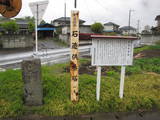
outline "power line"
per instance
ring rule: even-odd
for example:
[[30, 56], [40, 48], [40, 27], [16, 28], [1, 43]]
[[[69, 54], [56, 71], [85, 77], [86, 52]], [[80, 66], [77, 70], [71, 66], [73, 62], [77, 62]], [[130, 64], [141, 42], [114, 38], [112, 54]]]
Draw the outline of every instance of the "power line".
[[85, 0], [86, 5], [85, 3], [85, 5], [89, 14], [92, 21], [96, 21], [95, 20], [92, 15], [92, 13], [89, 8], [88, 5], [88, 4], [87, 0]]
[[106, 12], [108, 12], [108, 8], [107, 8], [97, 0], [93, 0], [96, 2], [102, 7], [104, 8]]

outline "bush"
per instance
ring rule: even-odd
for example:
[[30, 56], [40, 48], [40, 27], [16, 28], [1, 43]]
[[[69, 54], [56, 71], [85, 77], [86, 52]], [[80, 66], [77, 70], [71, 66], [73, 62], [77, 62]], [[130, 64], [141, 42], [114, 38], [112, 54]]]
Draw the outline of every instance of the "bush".
[[117, 78], [118, 79], [120, 75], [119, 74], [118, 72], [113, 71], [109, 71], [108, 73], [107, 71], [107, 76]]
[[13, 34], [19, 30], [19, 28], [17, 24], [13, 19], [12, 21], [6, 22], [2, 24], [2, 26], [9, 34]]
[[28, 24], [29, 33], [30, 32], [34, 32], [35, 28], [35, 26], [34, 22], [30, 21]]
[[91, 25], [91, 30], [95, 33], [102, 33], [104, 28], [102, 24], [100, 23], [95, 23]]
[[156, 45], [160, 45], [160, 41], [158, 41], [157, 40]]

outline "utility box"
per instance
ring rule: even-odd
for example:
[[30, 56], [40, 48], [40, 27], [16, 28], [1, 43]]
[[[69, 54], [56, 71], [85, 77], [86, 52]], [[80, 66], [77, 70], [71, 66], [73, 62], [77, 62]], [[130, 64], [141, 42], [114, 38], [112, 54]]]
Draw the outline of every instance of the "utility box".
[[112, 36], [96, 35], [92, 35], [92, 65], [95, 66], [117, 66], [128, 65], [132, 65], [133, 59], [133, 58], [134, 40], [138, 39], [135, 37], [117, 36]]
[[92, 38], [92, 64], [93, 66], [97, 66], [97, 78], [96, 93], [96, 97], [98, 102], [100, 98], [100, 93], [101, 75], [101, 66], [121, 66], [121, 72], [120, 83], [120, 87], [119, 94], [120, 98], [123, 98], [124, 83], [125, 73], [125, 66], [132, 65], [133, 61], [134, 42], [136, 39], [137, 41], [137, 37], [125, 36], [113, 36], [97, 35], [93, 35], [91, 36]]

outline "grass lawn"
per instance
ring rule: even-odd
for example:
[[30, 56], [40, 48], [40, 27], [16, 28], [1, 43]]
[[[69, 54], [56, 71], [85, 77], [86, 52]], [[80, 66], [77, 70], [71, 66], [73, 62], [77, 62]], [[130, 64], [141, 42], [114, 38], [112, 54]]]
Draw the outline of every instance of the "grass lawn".
[[[78, 104], [73, 104], [70, 100], [70, 75], [65, 69], [69, 64], [58, 64], [51, 66], [42, 66], [42, 74], [44, 97], [44, 105], [40, 107], [28, 107], [23, 105], [23, 83], [21, 74], [21, 70], [12, 71], [14, 70], [9, 70], [5, 72], [0, 72], [0, 118], [7, 117], [12, 117], [29, 114], [36, 114], [48, 116], [55, 116], [72, 115], [92, 113], [99, 112], [121, 112], [142, 111], [146, 111], [156, 109], [160, 110], [160, 64], [160, 57], [156, 58], [148, 58], [138, 59], [134, 60], [134, 66], [127, 67], [126, 72], [125, 86], [124, 95], [124, 99], [119, 99], [119, 87], [120, 81], [119, 79], [120, 75], [119, 68], [116, 70], [112, 68], [106, 74], [102, 76], [101, 89], [101, 97], [100, 102], [96, 102], [96, 75], [81, 74], [79, 80], [79, 88], [80, 98]], [[87, 59], [80, 60], [81, 65], [91, 61]], [[159, 50], [159, 48], [156, 49]]]

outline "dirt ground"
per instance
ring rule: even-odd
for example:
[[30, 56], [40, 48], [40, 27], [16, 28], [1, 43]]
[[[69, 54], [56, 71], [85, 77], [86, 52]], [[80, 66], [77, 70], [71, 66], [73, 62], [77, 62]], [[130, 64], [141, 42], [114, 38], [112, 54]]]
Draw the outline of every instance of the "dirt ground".
[[[91, 62], [90, 61], [84, 64], [81, 64], [79, 69], [79, 73], [80, 75], [83, 74], [95, 75], [97, 71], [96, 68], [96, 66], [91, 66]], [[100, 69], [102, 69], [101, 72], [102, 76], [106, 76], [107, 74], [106, 75], [107, 71], [113, 70], [113, 69], [117, 71], [119, 71], [117, 67], [105, 67], [105, 66]], [[69, 73], [70, 71], [70, 67], [68, 66], [69, 67], [64, 68], [64, 72], [65, 72]]]
[[145, 50], [139, 53], [134, 55], [134, 58], [147, 58], [160, 57], [160, 50], [156, 49], [158, 50]]
[[[139, 53], [135, 54], [134, 55], [134, 59], [147, 58], [160, 57], [160, 50], [146, 50]], [[95, 66], [91, 66], [91, 62], [88, 62], [84, 64], [81, 64], [79, 70], [79, 74], [84, 74], [95, 75], [96, 73], [96, 68]], [[105, 67], [104, 65], [102, 68], [102, 76], [106, 76], [108, 71], [115, 70], [113, 71], [120, 72], [120, 69], [116, 66], [109, 67], [107, 66]], [[63, 70], [65, 71], [63, 72], [68, 72], [69, 74], [70, 70], [69, 66]]]
[[5, 120], [159, 120], [160, 116], [160, 111], [151, 111], [149, 112], [138, 112], [122, 113], [95, 113], [86, 115], [72, 116], [55, 117], [42, 116], [38, 115], [31, 115], [20, 117], [14, 118], [2, 119]]

